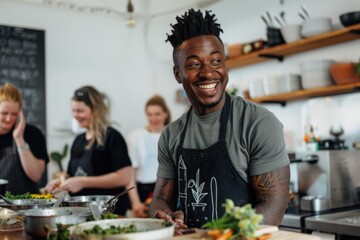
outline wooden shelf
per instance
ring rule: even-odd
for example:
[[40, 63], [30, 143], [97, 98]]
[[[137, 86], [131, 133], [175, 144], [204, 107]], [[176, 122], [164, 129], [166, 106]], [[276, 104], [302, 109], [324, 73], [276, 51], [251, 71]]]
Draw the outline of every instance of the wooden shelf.
[[245, 55], [240, 56], [236, 58], [228, 59], [226, 62], [227, 67], [230, 69], [236, 68], [252, 64], [268, 61], [273, 57], [274, 58], [289, 56], [298, 53], [328, 46], [349, 41], [357, 39], [360, 39], [360, 23], [349, 27], [322, 34], [317, 35], [297, 41], [292, 43], [280, 45], [270, 48], [264, 49]]
[[321, 88], [317, 88], [305, 90], [300, 90], [288, 93], [280, 94], [270, 96], [248, 99], [254, 102], [261, 103], [284, 103], [288, 101], [303, 99], [305, 99], [315, 97], [328, 96], [340, 94], [351, 93], [355, 92], [360, 91], [360, 82], [357, 82], [357, 83], [341, 85], [335, 85], [327, 87]]

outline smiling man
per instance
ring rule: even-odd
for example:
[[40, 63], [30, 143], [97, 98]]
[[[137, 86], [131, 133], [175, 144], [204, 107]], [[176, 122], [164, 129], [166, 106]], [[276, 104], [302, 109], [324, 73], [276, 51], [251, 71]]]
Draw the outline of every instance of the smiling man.
[[222, 205], [228, 197], [232, 199], [236, 205], [241, 206], [247, 203], [251, 203], [258, 213], [264, 214], [264, 224], [279, 225], [284, 214], [288, 199], [290, 173], [289, 168], [289, 161], [285, 148], [282, 125], [273, 114], [261, 106], [247, 101], [240, 97], [230, 96], [225, 91], [228, 81], [228, 74], [225, 62], [224, 45], [219, 36], [222, 31], [214, 16], [208, 11], [204, 13], [190, 9], [181, 17], [177, 17], [177, 23], [172, 26], [172, 33], [167, 39], [173, 46], [174, 75], [178, 83], [182, 84], [192, 106], [189, 111], [167, 127], [163, 132], [159, 141], [158, 157], [159, 165], [154, 197], [150, 209], [150, 215], [177, 222], [177, 233], [187, 232], [186, 228], [197, 228], [209, 221], [221, 217], [224, 212]]

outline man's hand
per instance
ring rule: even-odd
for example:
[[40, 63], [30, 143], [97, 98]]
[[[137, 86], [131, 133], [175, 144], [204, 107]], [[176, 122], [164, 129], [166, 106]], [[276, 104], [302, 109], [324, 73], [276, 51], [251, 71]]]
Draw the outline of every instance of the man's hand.
[[184, 224], [184, 213], [181, 211], [177, 211], [173, 213], [170, 212], [166, 210], [162, 211], [163, 210], [157, 210], [155, 213], [154, 218], [158, 218], [175, 224], [175, 235], [182, 235], [184, 232], [184, 230], [188, 229], [188, 226]]

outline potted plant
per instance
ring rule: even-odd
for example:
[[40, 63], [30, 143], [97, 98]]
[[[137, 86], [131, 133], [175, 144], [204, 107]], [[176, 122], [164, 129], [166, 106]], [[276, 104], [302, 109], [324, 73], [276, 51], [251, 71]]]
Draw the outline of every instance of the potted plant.
[[62, 163], [63, 159], [67, 156], [68, 152], [68, 144], [65, 144], [62, 151], [63, 152], [59, 152], [55, 151], [51, 152], [50, 157], [58, 166], [59, 167], [59, 171], [54, 173], [54, 178], [57, 178], [61, 176], [62, 175], [66, 174], [62, 165]]
[[358, 63], [350, 62], [339, 63], [333, 64], [330, 68], [330, 72], [335, 82], [339, 85], [352, 83], [360, 81], [360, 58]]

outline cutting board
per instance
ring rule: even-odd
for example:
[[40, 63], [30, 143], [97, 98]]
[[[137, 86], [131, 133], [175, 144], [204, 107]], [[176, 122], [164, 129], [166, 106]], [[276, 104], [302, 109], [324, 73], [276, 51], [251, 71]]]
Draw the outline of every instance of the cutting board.
[[[314, 236], [307, 234], [292, 232], [280, 230], [272, 233], [272, 236], [268, 239], [271, 240], [317, 240], [321, 240], [321, 238], [317, 236]], [[198, 233], [193, 233], [195, 234], [191, 234], [179, 236], [174, 237], [172, 240], [206, 240], [203, 235], [204, 234]]]

